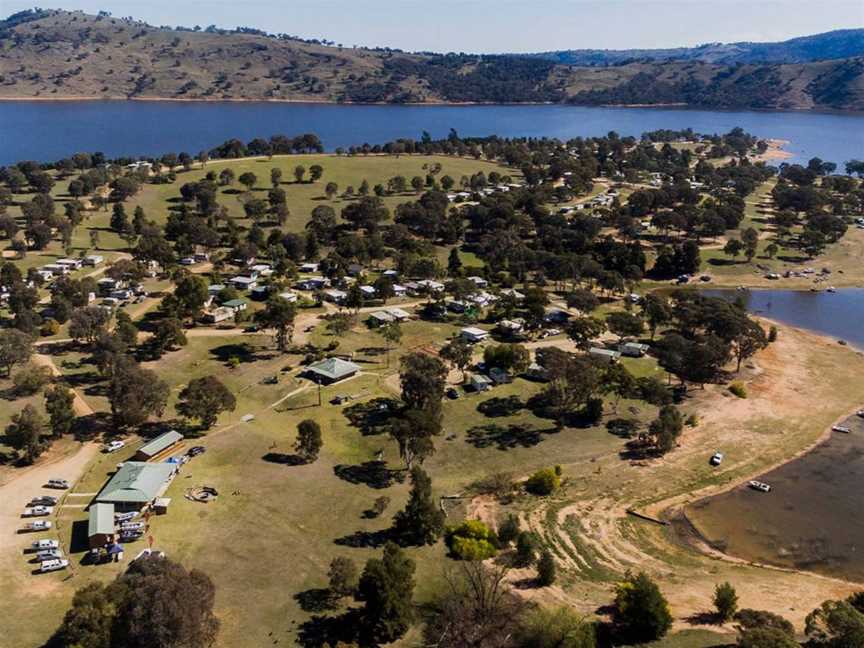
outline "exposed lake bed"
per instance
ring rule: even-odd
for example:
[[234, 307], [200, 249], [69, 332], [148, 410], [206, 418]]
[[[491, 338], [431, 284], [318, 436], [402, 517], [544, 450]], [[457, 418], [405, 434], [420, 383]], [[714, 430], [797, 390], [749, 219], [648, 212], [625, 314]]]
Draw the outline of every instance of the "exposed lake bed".
[[[763, 493], [749, 487], [747, 479], [740, 480], [727, 490], [686, 505], [673, 523], [680, 537], [693, 543], [703, 542], [713, 549], [746, 561], [792, 569], [807, 570], [843, 580], [864, 582], [864, 500], [861, 495], [864, 484], [864, 418], [851, 413], [835, 424], [850, 429], [848, 433], [825, 429], [809, 450], [754, 478], [771, 486], [771, 492]], [[809, 330], [824, 336], [824, 343], [836, 345], [837, 339], [844, 339], [860, 348], [864, 347], [864, 332], [860, 324], [864, 315], [864, 289], [847, 289], [835, 293], [782, 290], [710, 291], [711, 295], [743, 299], [750, 312], [790, 326]]]

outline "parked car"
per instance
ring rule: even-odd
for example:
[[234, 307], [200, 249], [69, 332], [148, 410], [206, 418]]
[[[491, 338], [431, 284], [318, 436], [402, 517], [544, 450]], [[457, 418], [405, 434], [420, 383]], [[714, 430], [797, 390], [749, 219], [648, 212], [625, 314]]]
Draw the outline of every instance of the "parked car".
[[69, 561], [65, 559], [54, 559], [50, 560], [44, 561], [40, 564], [39, 572], [44, 573], [66, 569], [69, 565]]
[[36, 553], [36, 559], [40, 562], [49, 560], [62, 559], [64, 554], [58, 549], [49, 549], [47, 550], [41, 550]]
[[31, 500], [30, 505], [33, 506], [41, 505], [48, 506], [54, 506], [57, 504], [58, 498], [54, 496], [46, 495], [42, 495], [36, 497]]
[[51, 488], [62, 489], [66, 489], [70, 488], [70, 484], [68, 480], [62, 479], [49, 479], [45, 487]]
[[137, 522], [125, 522], [120, 525], [121, 533], [126, 533], [136, 531], [143, 530], [145, 526], [145, 522], [139, 521]]
[[717, 466], [721, 464], [724, 458], [724, 454], [721, 452], [717, 452], [710, 458], [710, 465]]
[[767, 493], [771, 491], [771, 486], [766, 483], [754, 480], [749, 482], [749, 485], [752, 489]]
[[48, 520], [37, 520], [27, 524], [25, 527], [25, 530], [34, 532], [39, 531], [44, 531], [48, 530], [52, 528], [52, 522]]
[[50, 515], [53, 511], [53, 507], [49, 506], [43, 506], [39, 505], [41, 506], [37, 506], [26, 508], [24, 510], [23, 517], [35, 517], [46, 516]]
[[451, 387], [446, 390], [446, 395], [449, 399], [454, 400], [460, 398], [459, 393], [455, 388]]
[[44, 550], [57, 549], [59, 548], [59, 541], [55, 539], [43, 539], [35, 541], [31, 544], [31, 549], [35, 551], [40, 551]]
[[121, 533], [119, 537], [119, 542], [123, 543], [127, 543], [136, 541], [140, 539], [143, 535], [143, 531], [139, 532], [132, 531], [127, 533]]
[[851, 429], [846, 426], [836, 425], [832, 427], [833, 431], [847, 434], [851, 432]]
[[129, 511], [131, 512], [115, 513], [115, 522], [120, 523], [134, 519], [139, 513], [135, 511]]
[[206, 448], [203, 446], [195, 446], [191, 448], [187, 451], [188, 456], [193, 457], [197, 456], [206, 452]]
[[109, 453], [113, 452], [125, 447], [125, 442], [120, 440], [115, 440], [110, 442], [105, 446], [104, 450]]

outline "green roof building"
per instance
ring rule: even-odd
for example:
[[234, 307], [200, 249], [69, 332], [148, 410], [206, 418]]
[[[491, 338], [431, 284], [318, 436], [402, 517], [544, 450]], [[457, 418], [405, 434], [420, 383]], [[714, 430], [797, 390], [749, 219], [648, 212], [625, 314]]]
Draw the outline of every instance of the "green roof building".
[[114, 540], [115, 533], [114, 512], [114, 504], [105, 502], [97, 502], [92, 504], [89, 511], [88, 528], [88, 536], [90, 548], [101, 547]]
[[327, 384], [331, 384], [350, 377], [360, 371], [360, 367], [355, 363], [338, 358], [329, 358], [312, 364], [307, 367], [307, 372], [313, 380]]
[[118, 510], [138, 510], [151, 503], [164, 493], [177, 471], [177, 465], [170, 463], [147, 463], [135, 461], [124, 462], [96, 498], [96, 503], [112, 503]]

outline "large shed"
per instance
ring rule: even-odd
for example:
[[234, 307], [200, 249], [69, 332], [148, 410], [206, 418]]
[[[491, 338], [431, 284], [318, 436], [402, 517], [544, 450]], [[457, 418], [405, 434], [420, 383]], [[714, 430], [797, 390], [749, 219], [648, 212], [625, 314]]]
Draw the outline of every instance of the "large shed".
[[102, 547], [113, 542], [115, 538], [114, 504], [105, 502], [97, 502], [92, 504], [89, 511], [88, 528], [88, 536], [89, 546], [92, 548]]
[[176, 431], [172, 430], [161, 435], [155, 438], [140, 448], [133, 457], [133, 461], [149, 461], [156, 457], [167, 450], [172, 448], [184, 439], [183, 435]]

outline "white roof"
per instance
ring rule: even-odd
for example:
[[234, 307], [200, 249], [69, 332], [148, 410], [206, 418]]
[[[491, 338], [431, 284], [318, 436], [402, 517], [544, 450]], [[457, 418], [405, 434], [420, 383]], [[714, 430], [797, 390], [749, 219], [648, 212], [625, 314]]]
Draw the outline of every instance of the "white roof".
[[476, 327], [466, 327], [461, 329], [461, 333], [475, 337], [484, 337], [490, 334], [486, 331]]

